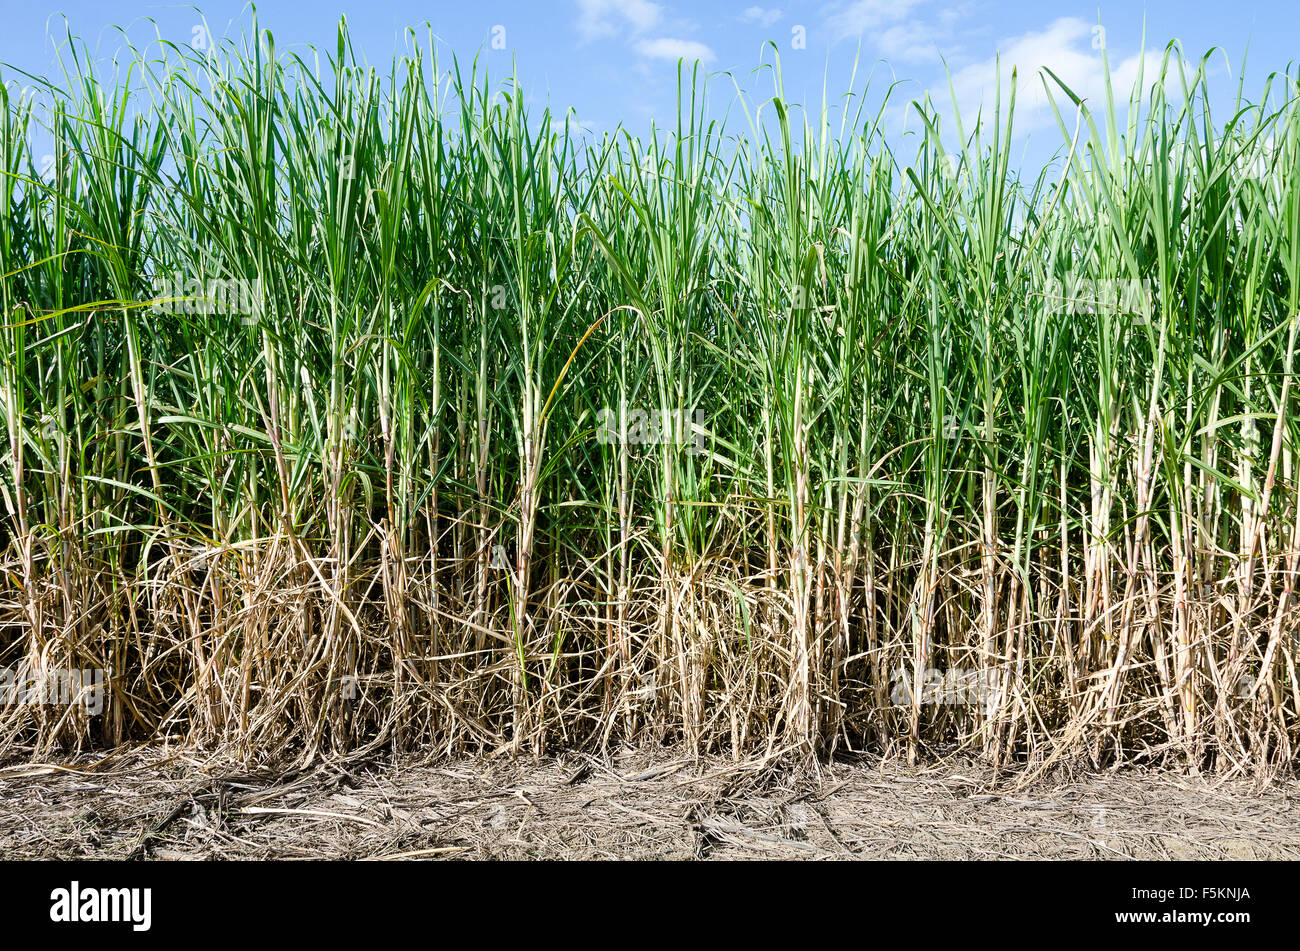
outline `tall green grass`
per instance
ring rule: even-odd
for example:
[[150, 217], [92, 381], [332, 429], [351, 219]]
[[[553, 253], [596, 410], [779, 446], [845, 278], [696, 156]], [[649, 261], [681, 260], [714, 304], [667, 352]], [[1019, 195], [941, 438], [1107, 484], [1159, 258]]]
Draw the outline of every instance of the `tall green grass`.
[[0, 405], [4, 408], [0, 665], [29, 671], [103, 668], [111, 696], [100, 718], [74, 707], [10, 706], [0, 711], [0, 755], [165, 736], [262, 757], [330, 755], [379, 747], [501, 751], [653, 739], [744, 754], [868, 749], [917, 757], [964, 748], [996, 761], [1174, 762], [1231, 769], [1291, 762], [1300, 727], [1295, 588], [1300, 541], [1293, 378], [1300, 297], [1300, 103], [1296, 77], [1280, 74], [1212, 116], [1205, 62], [1187, 63], [1172, 45], [1127, 101], [1084, 102], [1045, 72], [1057, 111], [1059, 159], [1032, 177], [1012, 167], [1016, 81], [978, 118], [910, 105], [920, 135], [902, 155], [864, 92], [811, 113], [786, 102], [774, 57], [773, 92], [726, 129], [706, 116], [703, 76], [683, 68], [673, 129], [585, 136], [569, 116], [528, 109], [518, 84], [439, 66], [430, 47], [379, 72], [357, 65], [344, 26], [324, 63], [281, 53], [255, 24], [252, 40], [204, 54], [162, 39], [107, 78], [74, 46], [42, 109], [11, 85], [0, 93]]

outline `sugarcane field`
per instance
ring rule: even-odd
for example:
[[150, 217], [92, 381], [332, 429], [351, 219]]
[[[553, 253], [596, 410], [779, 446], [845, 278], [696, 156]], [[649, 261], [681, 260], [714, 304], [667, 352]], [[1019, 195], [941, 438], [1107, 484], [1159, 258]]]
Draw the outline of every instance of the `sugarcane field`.
[[212, 863], [490, 860], [823, 861], [992, 862], [988, 883], [1023, 860], [1150, 869], [1188, 861], [1196, 868], [1108, 879], [1094, 911], [1116, 930], [1163, 922], [1234, 936], [1269, 907], [1243, 869], [1300, 857], [1300, 339], [1300, 12], [1279, 2], [1117, 9], [925, 0], [779, 0], [781, 8], [658, 0], [310, 5], [294, 0], [170, 7], [115, 0], [7, 10], [0, 71], [0, 867], [58, 879], [33, 913], [46, 927], [147, 932], [177, 910], [159, 885], [116, 893], [113, 871]]

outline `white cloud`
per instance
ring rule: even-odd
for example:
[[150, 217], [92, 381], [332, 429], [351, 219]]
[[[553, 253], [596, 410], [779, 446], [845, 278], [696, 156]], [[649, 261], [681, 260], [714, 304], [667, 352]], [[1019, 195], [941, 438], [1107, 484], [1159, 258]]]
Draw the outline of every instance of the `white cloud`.
[[831, 13], [826, 20], [827, 29], [834, 41], [857, 39], [891, 63], [930, 64], [939, 62], [942, 57], [960, 53], [961, 46], [954, 43], [956, 28], [971, 15], [972, 4], [967, 0], [934, 10], [923, 11], [919, 9], [930, 5], [930, 0], [856, 0], [847, 7]]
[[770, 27], [782, 17], [783, 13], [779, 8], [768, 9], [758, 6], [750, 6], [743, 11], [742, 20], [749, 23], [756, 23], [765, 28]]
[[[668, 37], [648, 38], [646, 34], [658, 27], [675, 30], [690, 31], [695, 27], [690, 21], [677, 19], [665, 24], [665, 6], [652, 0], [578, 0], [579, 14], [576, 24], [582, 39], [588, 41], [603, 37], [623, 37], [642, 58], [641, 69], [645, 68], [644, 60], [658, 59], [676, 61], [683, 58], [689, 61], [698, 60], [709, 64], [716, 58], [712, 49], [705, 44], [691, 40]], [[767, 13], [756, 7], [752, 9]]]
[[908, 22], [894, 25], [875, 35], [874, 41], [882, 56], [893, 61], [917, 63], [926, 62], [938, 62], [940, 58], [936, 32], [928, 26], [916, 21]]
[[[1093, 26], [1078, 18], [1063, 16], [1041, 31], [1032, 31], [999, 43], [1001, 76], [997, 56], [967, 66], [952, 74], [952, 84], [962, 116], [972, 115], [983, 105], [987, 113], [992, 108], [1000, 78], [1004, 107], [1007, 99], [1012, 66], [1017, 71], [1016, 130], [1022, 131], [1054, 121], [1039, 70], [1047, 66], [1079, 97], [1087, 100], [1091, 109], [1104, 108], [1105, 79], [1098, 35]], [[1111, 81], [1118, 104], [1126, 102], [1141, 67], [1148, 83], [1159, 69], [1160, 55], [1155, 52], [1133, 55], [1118, 61], [1111, 57]], [[1064, 117], [1073, 110], [1072, 103], [1049, 76], [1043, 75]], [[935, 99], [949, 99], [945, 84], [931, 93]]]
[[715, 54], [707, 45], [694, 41], [663, 37], [651, 40], [642, 40], [636, 44], [636, 51], [644, 57], [663, 59], [674, 61], [683, 58], [689, 61], [698, 60], [707, 64], [715, 59]]
[[844, 10], [831, 15], [827, 21], [833, 36], [839, 39], [860, 35], [869, 30], [875, 30], [904, 20], [913, 8], [924, 0], [856, 0]]
[[635, 33], [642, 33], [653, 28], [659, 23], [663, 11], [661, 5], [650, 0], [578, 0], [579, 13], [577, 26], [584, 40], [590, 40], [600, 37], [617, 35], [625, 28]]

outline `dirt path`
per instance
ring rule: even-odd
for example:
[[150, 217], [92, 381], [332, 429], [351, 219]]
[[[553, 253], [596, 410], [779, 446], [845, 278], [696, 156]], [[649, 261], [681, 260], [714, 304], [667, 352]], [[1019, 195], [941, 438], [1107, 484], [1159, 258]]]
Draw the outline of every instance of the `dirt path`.
[[95, 769], [15, 766], [0, 770], [0, 857], [205, 859], [224, 858], [625, 858], [958, 859], [979, 858], [1128, 859], [1300, 858], [1300, 785], [1293, 781], [1224, 781], [1166, 773], [1124, 772], [1045, 781], [1020, 790], [970, 765], [920, 770], [878, 761], [836, 763], [804, 776], [740, 767], [720, 759], [684, 760], [638, 752], [564, 759], [325, 767], [296, 775], [252, 775], [213, 763], [141, 752], [113, 759]]

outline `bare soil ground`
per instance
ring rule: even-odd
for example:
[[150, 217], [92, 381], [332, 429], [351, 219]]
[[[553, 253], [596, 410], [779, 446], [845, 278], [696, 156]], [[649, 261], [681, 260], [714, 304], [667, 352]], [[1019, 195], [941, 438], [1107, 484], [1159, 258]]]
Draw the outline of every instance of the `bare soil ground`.
[[1221, 780], [1163, 772], [1127, 772], [1056, 776], [1029, 784], [964, 763], [921, 769], [881, 760], [839, 762], [800, 772], [734, 764], [724, 759], [674, 759], [661, 750], [549, 759], [467, 760], [446, 764], [376, 762], [319, 767], [294, 774], [251, 774], [218, 762], [143, 749], [102, 759], [0, 769], [0, 858], [379, 859], [831, 859], [1207, 859], [1300, 858], [1300, 785], [1293, 780]]

